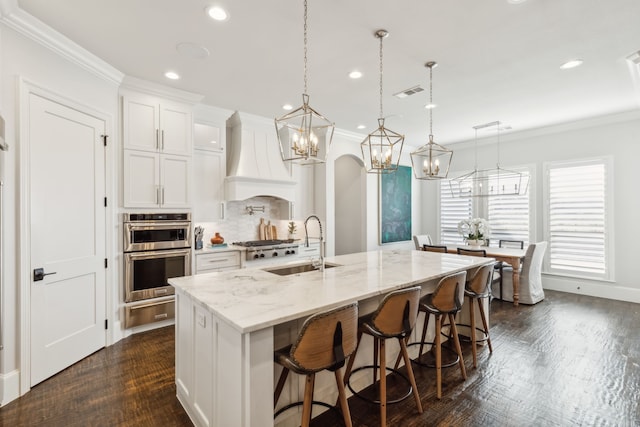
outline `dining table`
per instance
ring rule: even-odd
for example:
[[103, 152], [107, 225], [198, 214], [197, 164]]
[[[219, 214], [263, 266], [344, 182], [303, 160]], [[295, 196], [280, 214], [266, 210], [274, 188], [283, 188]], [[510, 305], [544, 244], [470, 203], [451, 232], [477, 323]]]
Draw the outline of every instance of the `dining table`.
[[486, 252], [486, 256], [496, 259], [496, 261], [504, 262], [512, 266], [513, 272], [512, 285], [513, 283], [513, 302], [514, 306], [519, 306], [519, 279], [521, 262], [524, 258], [526, 253], [526, 248], [522, 249], [516, 248], [506, 248], [483, 246], [461, 245], [457, 245], [455, 246], [447, 246], [447, 252], [452, 253], [457, 253], [458, 248], [469, 250], [483, 250]]

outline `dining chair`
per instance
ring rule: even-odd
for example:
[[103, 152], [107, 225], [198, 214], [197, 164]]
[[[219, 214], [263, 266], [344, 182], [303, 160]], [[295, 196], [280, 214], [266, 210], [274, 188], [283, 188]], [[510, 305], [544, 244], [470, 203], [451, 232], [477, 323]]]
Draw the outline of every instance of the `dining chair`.
[[500, 239], [499, 242], [499, 246], [500, 248], [504, 247], [509, 248], [509, 247], [514, 248], [524, 249], [524, 241], [522, 240], [516, 240]]
[[425, 251], [447, 253], [447, 246], [439, 245], [428, 245], [426, 244], [422, 246], [422, 250]]
[[[548, 244], [545, 240], [537, 243], [531, 243], [527, 248], [519, 275], [519, 302], [525, 304], [535, 304], [545, 298], [542, 286], [541, 270], [545, 252]], [[512, 275], [506, 273], [503, 278], [504, 286], [502, 300], [513, 302], [513, 296]], [[492, 287], [498, 286], [498, 282], [494, 281]]]
[[413, 238], [416, 250], [422, 250], [423, 245], [431, 245], [434, 243], [433, 242], [430, 235], [426, 234], [424, 235], [414, 235]]
[[482, 249], [477, 249], [479, 250], [473, 249], [457, 248], [457, 254], [460, 255], [474, 256], [481, 257], [486, 257], [487, 255], [486, 250]]

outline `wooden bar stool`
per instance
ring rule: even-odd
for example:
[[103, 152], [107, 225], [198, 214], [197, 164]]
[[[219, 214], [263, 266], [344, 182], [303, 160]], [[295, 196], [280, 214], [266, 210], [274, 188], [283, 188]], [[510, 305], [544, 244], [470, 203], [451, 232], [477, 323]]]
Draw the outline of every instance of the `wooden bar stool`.
[[[355, 352], [348, 362], [345, 374], [345, 383], [356, 396], [363, 398], [360, 394], [352, 389], [349, 380], [357, 351], [363, 334], [371, 335], [374, 339], [374, 365], [360, 367], [356, 370], [374, 368], [374, 384], [379, 369], [379, 394], [380, 398], [378, 402], [380, 407], [380, 426], [386, 426], [387, 391], [386, 386], [386, 370], [395, 371], [386, 367], [386, 359], [385, 340], [392, 338], [398, 339], [401, 350], [401, 354], [404, 359], [411, 388], [406, 398], [412, 391], [419, 414], [423, 411], [412, 368], [408, 354], [405, 340], [411, 333], [416, 322], [417, 318], [421, 287], [418, 286], [394, 291], [386, 295], [381, 302], [376, 311], [359, 319], [358, 338]], [[377, 365], [378, 353], [381, 362]]]
[[[482, 299], [488, 299], [490, 296], [490, 290], [494, 269], [494, 263], [490, 263], [476, 270], [475, 275], [468, 280], [465, 285], [465, 296], [469, 298], [470, 306], [469, 310], [470, 314], [470, 325], [464, 325], [460, 324], [459, 326], [470, 326], [470, 330], [473, 360], [473, 367], [477, 369], [477, 354], [476, 343], [477, 345], [476, 331], [481, 333], [483, 337], [480, 341], [486, 341], [488, 345], [490, 353], [492, 353], [492, 347], [489, 333], [489, 329], [487, 319], [482, 301]], [[476, 301], [480, 312], [483, 329], [477, 328], [475, 320], [475, 308]]]
[[[410, 345], [420, 345], [418, 357], [413, 361], [424, 366], [435, 367], [419, 362], [418, 358], [422, 357], [424, 345], [429, 344], [435, 347], [435, 361], [437, 388], [437, 398], [441, 399], [442, 394], [441, 377], [442, 363], [441, 330], [443, 326], [442, 321], [443, 316], [448, 317], [450, 328], [449, 338], [454, 343], [457, 359], [445, 367], [453, 366], [457, 362], [463, 377], [466, 381], [466, 371], [455, 321], [455, 315], [461, 310], [464, 298], [464, 285], [466, 278], [466, 270], [442, 278], [434, 292], [423, 297], [420, 301], [419, 311], [425, 314], [421, 341], [409, 344]], [[426, 342], [426, 335], [428, 328], [429, 318], [432, 314], [435, 318], [435, 335], [434, 342]], [[398, 358], [396, 365], [400, 362]]]
[[[346, 306], [315, 314], [305, 320], [295, 343], [274, 352], [274, 361], [284, 367], [274, 393], [274, 410], [276, 406], [290, 370], [306, 377], [301, 427], [309, 427], [312, 404], [318, 404], [330, 408], [334, 407], [326, 403], [313, 401], [313, 393], [316, 373], [325, 370], [333, 371], [338, 389], [339, 400], [345, 425], [351, 427], [352, 423], [346, 397], [343, 378], [340, 371], [346, 360], [356, 349], [356, 339], [358, 328], [358, 302]], [[275, 413], [274, 417], [286, 410], [301, 404], [301, 402], [295, 402], [284, 407]]]

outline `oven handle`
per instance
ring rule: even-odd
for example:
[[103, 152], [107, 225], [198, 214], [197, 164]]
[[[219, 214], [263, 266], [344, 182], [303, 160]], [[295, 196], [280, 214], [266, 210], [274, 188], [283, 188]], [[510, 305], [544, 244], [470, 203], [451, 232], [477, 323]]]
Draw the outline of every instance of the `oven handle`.
[[160, 224], [156, 223], [143, 222], [139, 223], [126, 223], [127, 230], [130, 231], [163, 230], [181, 228], [185, 228], [188, 232], [190, 229], [190, 222], [176, 222], [162, 223]]
[[161, 258], [165, 258], [169, 256], [181, 256], [186, 255], [189, 261], [191, 257], [191, 249], [181, 249], [177, 250], [171, 250], [149, 251], [135, 252], [129, 253], [125, 253], [126, 260], [150, 259]]

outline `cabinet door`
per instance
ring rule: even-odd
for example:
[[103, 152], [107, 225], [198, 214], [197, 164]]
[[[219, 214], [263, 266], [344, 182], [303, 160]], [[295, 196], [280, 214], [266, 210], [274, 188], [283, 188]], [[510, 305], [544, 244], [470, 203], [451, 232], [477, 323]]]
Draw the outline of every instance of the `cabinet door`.
[[221, 151], [217, 152], [198, 150], [194, 150], [193, 166], [194, 210], [194, 222], [214, 222], [224, 219], [224, 179], [226, 175], [226, 158], [225, 153]]
[[310, 215], [314, 213], [314, 184], [313, 175], [314, 171], [312, 167], [293, 166], [292, 177], [297, 183], [295, 196], [296, 198], [291, 209], [292, 220], [303, 220]]
[[127, 95], [123, 97], [123, 145], [125, 148], [157, 152], [159, 148], [159, 105], [157, 100], [151, 97]]
[[190, 208], [190, 202], [189, 183], [190, 181], [191, 157], [166, 155], [162, 154], [160, 157], [160, 185], [161, 189], [160, 202], [160, 206], [168, 208]]
[[159, 199], [159, 154], [133, 150], [124, 150], [124, 207], [158, 207]]
[[160, 144], [161, 152], [165, 154], [190, 155], [193, 146], [192, 135], [192, 130], [193, 126], [191, 110], [187, 107], [175, 104], [170, 104], [164, 103], [160, 105], [160, 123], [161, 127], [160, 136]]

